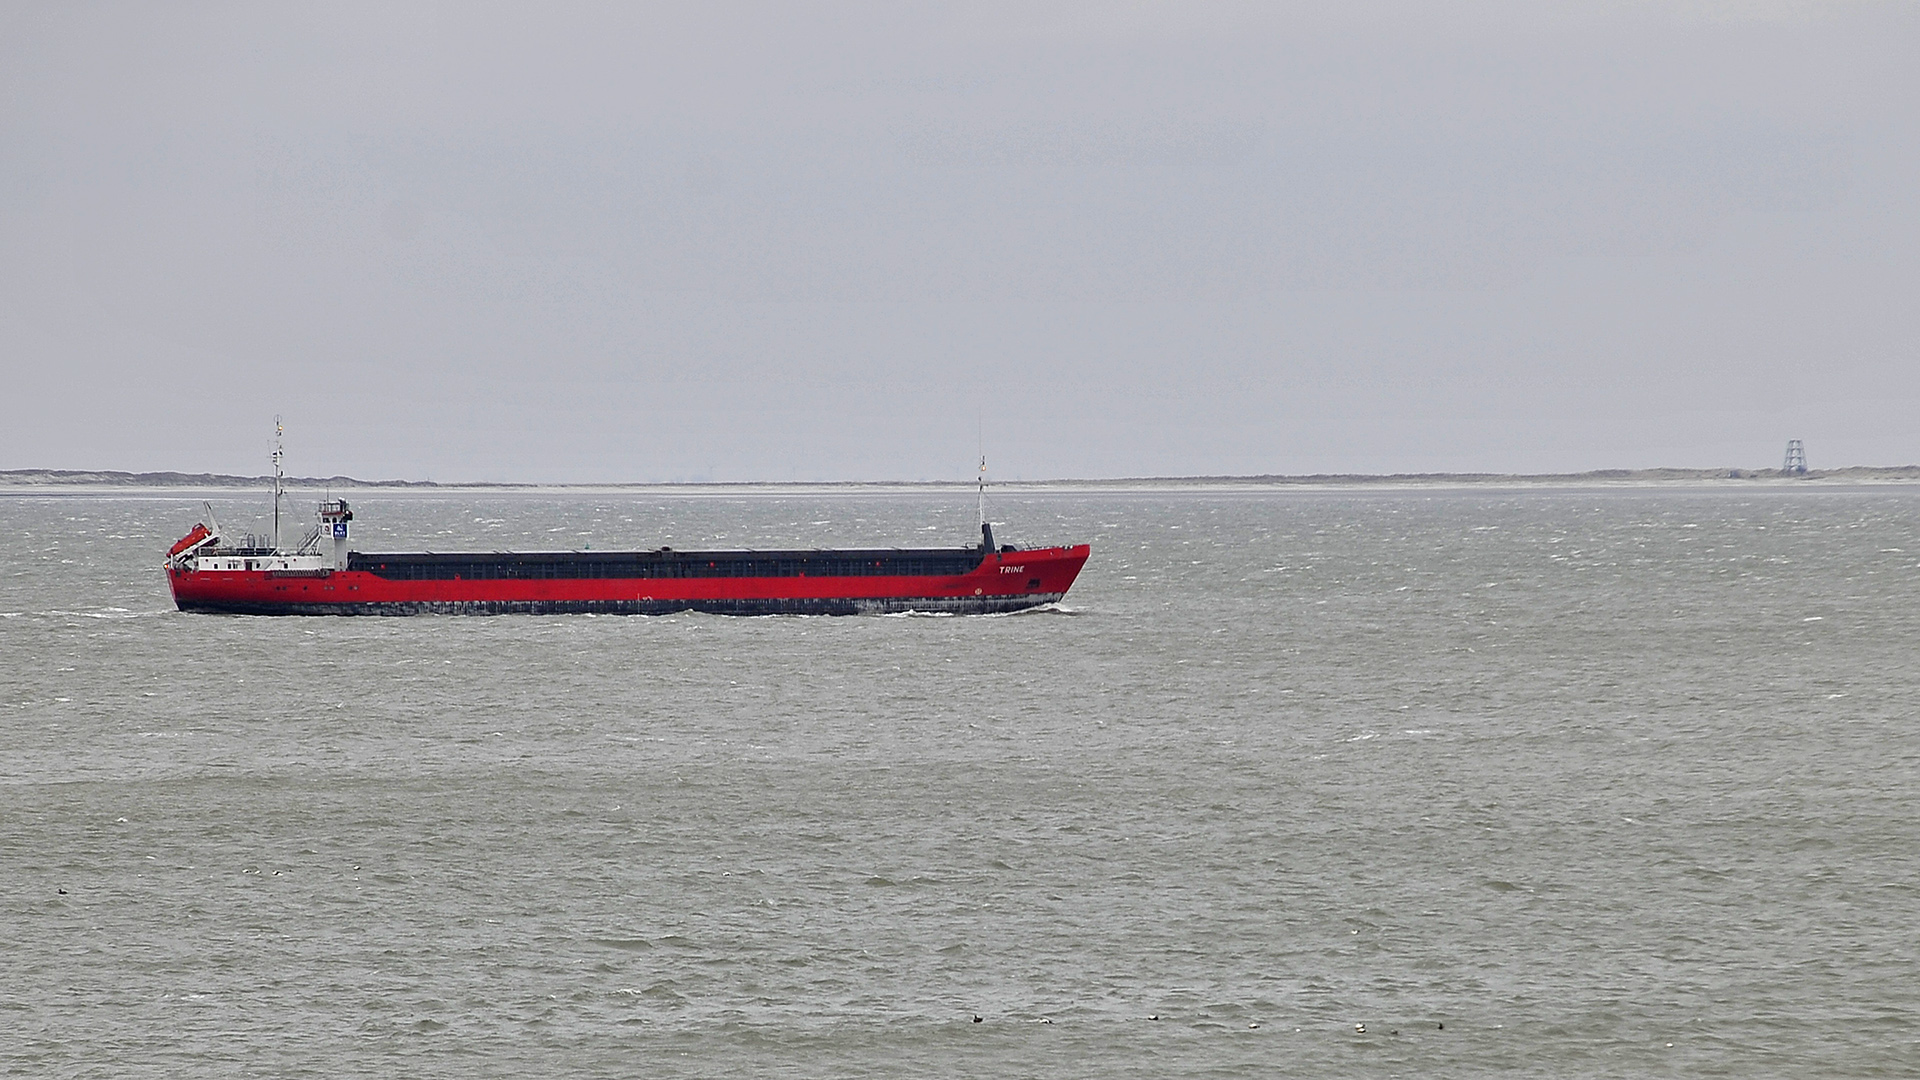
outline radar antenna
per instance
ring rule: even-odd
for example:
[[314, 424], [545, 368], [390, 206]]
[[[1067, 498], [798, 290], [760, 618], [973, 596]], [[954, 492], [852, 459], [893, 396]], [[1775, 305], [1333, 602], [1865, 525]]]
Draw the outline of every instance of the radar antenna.
[[275, 425], [274, 443], [271, 458], [274, 469], [273, 536], [273, 551], [278, 552], [280, 545], [280, 524], [283, 489], [283, 478], [282, 463], [284, 452], [282, 444], [283, 428], [281, 416], [276, 415], [274, 419]]

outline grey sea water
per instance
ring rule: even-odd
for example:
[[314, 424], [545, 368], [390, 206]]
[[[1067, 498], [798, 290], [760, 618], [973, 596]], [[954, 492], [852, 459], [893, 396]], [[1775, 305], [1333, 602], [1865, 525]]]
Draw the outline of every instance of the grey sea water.
[[[0, 497], [0, 1070], [42, 1076], [1004, 1076], [1913, 1075], [1920, 1066], [1920, 670], [1920, 488], [1807, 486], [1654, 490], [1024, 493], [994, 500], [999, 534], [1016, 543], [1091, 541], [1095, 556], [1061, 610], [991, 618], [451, 617], [268, 620], [173, 613], [157, 563], [199, 508], [178, 493]], [[359, 547], [375, 549], [967, 543], [974, 521], [966, 497], [839, 493], [731, 496], [378, 494], [356, 498]], [[261, 498], [216, 503], [231, 529], [264, 521]]]

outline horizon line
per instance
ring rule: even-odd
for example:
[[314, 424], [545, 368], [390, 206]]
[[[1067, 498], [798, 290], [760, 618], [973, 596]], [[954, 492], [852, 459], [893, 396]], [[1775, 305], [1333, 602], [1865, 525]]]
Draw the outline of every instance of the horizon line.
[[[1878, 466], [1858, 465], [1790, 473], [1782, 469], [1661, 467], [1540, 473], [1440, 472], [1268, 474], [1208, 474], [1090, 478], [1002, 479], [988, 486], [1003, 487], [1063, 484], [1099, 486], [1212, 483], [1283, 486], [1407, 482], [1475, 484], [1508, 482], [1651, 481], [1855, 478], [1920, 479], [1920, 465]], [[283, 477], [282, 484], [368, 488], [473, 489], [667, 488], [676, 487], [973, 487], [974, 479], [930, 480], [686, 480], [654, 481], [445, 481], [393, 479], [368, 480], [338, 475], [329, 477]], [[273, 484], [273, 476], [169, 471], [135, 472], [120, 470], [0, 469], [0, 486], [20, 488], [59, 486], [110, 487], [249, 487]]]

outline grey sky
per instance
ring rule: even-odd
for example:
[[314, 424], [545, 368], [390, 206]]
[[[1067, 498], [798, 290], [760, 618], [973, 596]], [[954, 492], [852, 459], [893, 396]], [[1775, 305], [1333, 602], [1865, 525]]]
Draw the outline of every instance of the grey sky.
[[293, 472], [520, 481], [969, 478], [980, 428], [997, 475], [1016, 477], [1777, 465], [1787, 438], [1804, 438], [1815, 466], [1920, 462], [1920, 5], [1786, 4], [702, 4], [647, 10], [615, 5], [6, 5], [0, 15], [0, 466], [260, 471], [272, 415], [285, 415]]

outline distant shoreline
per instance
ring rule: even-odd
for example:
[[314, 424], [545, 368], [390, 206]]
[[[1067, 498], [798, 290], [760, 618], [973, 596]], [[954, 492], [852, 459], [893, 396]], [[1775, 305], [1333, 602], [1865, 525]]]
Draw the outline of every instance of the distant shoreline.
[[[1511, 474], [1492, 473], [1286, 474], [1147, 477], [1098, 479], [994, 480], [989, 485], [998, 489], [1069, 487], [1099, 490], [1197, 486], [1243, 488], [1638, 486], [1708, 482], [1739, 483], [1754, 482], [1799, 483], [1829, 481], [1862, 483], [1920, 481], [1920, 465], [1861, 466], [1788, 474], [1779, 469], [1610, 469], [1573, 473]], [[286, 477], [284, 483], [291, 488], [447, 491], [504, 490], [576, 490], [585, 491], [656, 490], [715, 491], [754, 489], [812, 490], [817, 489], [875, 490], [972, 488], [972, 481], [702, 481], [593, 483], [457, 482], [370, 480], [335, 475], [331, 477]], [[200, 473], [87, 470], [23, 469], [0, 471], [0, 492], [19, 494], [62, 489], [151, 489], [155, 488], [260, 490], [271, 486], [272, 477]]]

